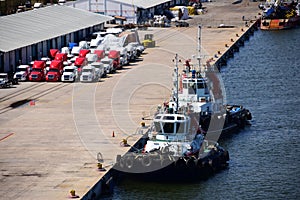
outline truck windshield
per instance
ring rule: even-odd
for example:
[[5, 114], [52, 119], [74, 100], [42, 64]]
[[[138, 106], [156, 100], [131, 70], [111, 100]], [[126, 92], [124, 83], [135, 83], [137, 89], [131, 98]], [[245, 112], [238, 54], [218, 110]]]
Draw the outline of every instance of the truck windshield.
[[104, 64], [110, 64], [111, 62], [107, 60], [108, 61], [105, 60], [100, 61]]
[[16, 72], [26, 72], [26, 68], [18, 68], [17, 67]]
[[57, 72], [60, 71], [56, 68], [51, 68], [50, 67], [49, 72]]
[[4, 79], [8, 77], [5, 75], [0, 75], [0, 79]]
[[82, 72], [91, 72], [91, 69], [83, 69]]
[[33, 68], [32, 71], [36, 72], [40, 72], [43, 71], [39, 68]]
[[66, 69], [63, 71], [68, 72], [74, 72], [74, 70], [72, 69]]

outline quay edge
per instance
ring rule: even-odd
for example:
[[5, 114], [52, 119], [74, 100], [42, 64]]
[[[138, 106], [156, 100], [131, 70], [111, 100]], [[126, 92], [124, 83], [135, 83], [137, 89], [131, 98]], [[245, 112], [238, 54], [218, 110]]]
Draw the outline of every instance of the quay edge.
[[244, 46], [245, 41], [249, 40], [249, 39], [254, 33], [254, 32], [258, 30], [260, 24], [260, 20], [258, 18], [257, 20], [252, 22], [248, 27], [242, 28], [241, 27], [240, 33], [236, 33], [236, 38], [231, 38], [231, 39], [227, 44], [226, 42], [225, 46], [227, 49], [224, 53], [218, 52], [214, 56], [218, 58], [216, 60], [212, 59], [206, 61], [206, 65], [207, 67], [211, 66], [215, 66], [218, 68], [219, 72], [222, 66], [226, 66], [227, 62], [230, 58], [233, 58], [235, 53], [238, 52], [240, 47]]

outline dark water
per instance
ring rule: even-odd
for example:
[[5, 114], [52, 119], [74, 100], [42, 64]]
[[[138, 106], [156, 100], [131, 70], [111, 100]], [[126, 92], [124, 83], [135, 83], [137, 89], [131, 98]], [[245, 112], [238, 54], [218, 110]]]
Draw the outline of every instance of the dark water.
[[229, 150], [231, 160], [228, 169], [215, 175], [208, 180], [197, 183], [171, 184], [149, 183], [125, 181], [115, 187], [113, 195], [107, 199], [218, 199], [300, 199], [300, 97], [300, 29], [269, 32], [257, 31], [246, 43], [222, 71], [222, 75], [227, 95], [227, 103], [242, 104], [251, 110], [254, 119], [251, 126], [227, 139], [220, 142], [222, 146]]

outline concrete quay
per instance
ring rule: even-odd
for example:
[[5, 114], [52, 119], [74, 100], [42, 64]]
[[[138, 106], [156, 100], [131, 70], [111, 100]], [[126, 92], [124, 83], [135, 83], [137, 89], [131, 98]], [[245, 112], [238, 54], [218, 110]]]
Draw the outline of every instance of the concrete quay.
[[[147, 49], [139, 61], [133, 63], [97, 83], [38, 83], [26, 82], [9, 89], [2, 89], [0, 93], [0, 157], [0, 199], [65, 199], [70, 198], [70, 190], [74, 189], [80, 199], [96, 199], [104, 189], [111, 189], [109, 170], [114, 163], [117, 154], [124, 154], [130, 147], [123, 147], [119, 144], [124, 138], [128, 139], [128, 144], [133, 145], [142, 135], [136, 131], [140, 124], [142, 117], [151, 118], [156, 106], [169, 98], [172, 86], [172, 75], [174, 64], [172, 60], [177, 52], [182, 60], [191, 59], [192, 63], [196, 63], [197, 47], [197, 36], [198, 24], [202, 24], [202, 65], [210, 60], [212, 64], [220, 58], [253, 26], [258, 12], [257, 3], [253, 2], [244, 5], [233, 5], [228, 1], [203, 3], [209, 11], [205, 14], [196, 16], [189, 20], [190, 27], [150, 28], [145, 31], [139, 31], [141, 40], [146, 33], [153, 33], [156, 47]], [[222, 24], [235, 26], [232, 28], [218, 28], [219, 18], [226, 19]], [[247, 28], [242, 20], [242, 15], [254, 21]], [[10, 107], [12, 103], [20, 101], [25, 99], [29, 101], [15, 108]], [[106, 171], [99, 171], [97, 167], [98, 158]], [[152, 120], [145, 120], [147, 126]]]

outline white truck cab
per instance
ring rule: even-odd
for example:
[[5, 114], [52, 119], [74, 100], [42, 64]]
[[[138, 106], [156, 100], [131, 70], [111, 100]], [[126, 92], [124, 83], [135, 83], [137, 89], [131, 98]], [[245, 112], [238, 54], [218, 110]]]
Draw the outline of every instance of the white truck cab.
[[94, 66], [88, 65], [86, 67], [85, 65], [82, 69], [82, 72], [80, 78], [80, 82], [92, 82], [96, 80], [97, 78], [96, 74], [96, 70]]
[[83, 48], [82, 46], [74, 46], [71, 51], [71, 54], [74, 56], [79, 56], [80, 50], [84, 49]]
[[101, 63], [105, 64], [104, 65], [104, 69], [106, 70], [106, 73], [112, 73], [114, 71], [113, 66], [113, 61], [110, 57], [109, 59], [107, 56], [105, 57], [102, 59], [101, 58]]
[[127, 50], [127, 57], [130, 61], [134, 61], [137, 57], [137, 51], [136, 47], [132, 44], [130, 43], [125, 47]]
[[20, 81], [24, 81], [28, 80], [28, 77], [30, 73], [30, 66], [28, 65], [19, 65], [18, 67], [17, 65], [16, 73], [15, 73], [13, 78], [16, 79], [18, 79]]
[[96, 67], [95, 68], [98, 79], [105, 77], [106, 75], [107, 74], [103, 63], [99, 62], [94, 62], [89, 65]]
[[90, 48], [92, 48], [96, 49], [100, 44], [103, 40], [105, 38], [101, 37], [97, 37], [97, 38], [91, 40], [90, 44]]
[[90, 53], [86, 55], [87, 60], [88, 64], [90, 64], [94, 62], [97, 62], [98, 58], [98, 55], [93, 53]]
[[58, 5], [64, 5], [66, 2], [66, 0], [58, 0]]
[[62, 74], [61, 80], [64, 82], [74, 82], [78, 76], [78, 72], [77, 67], [72, 65], [73, 66], [68, 66], [64, 67], [63, 72], [63, 76]]
[[0, 73], [0, 88], [6, 88], [11, 86], [12, 84], [13, 83], [9, 80], [8, 75], [7, 73]]
[[89, 49], [90, 48], [88, 42], [86, 41], [80, 41], [79, 43], [79, 47], [82, 47], [82, 49]]

